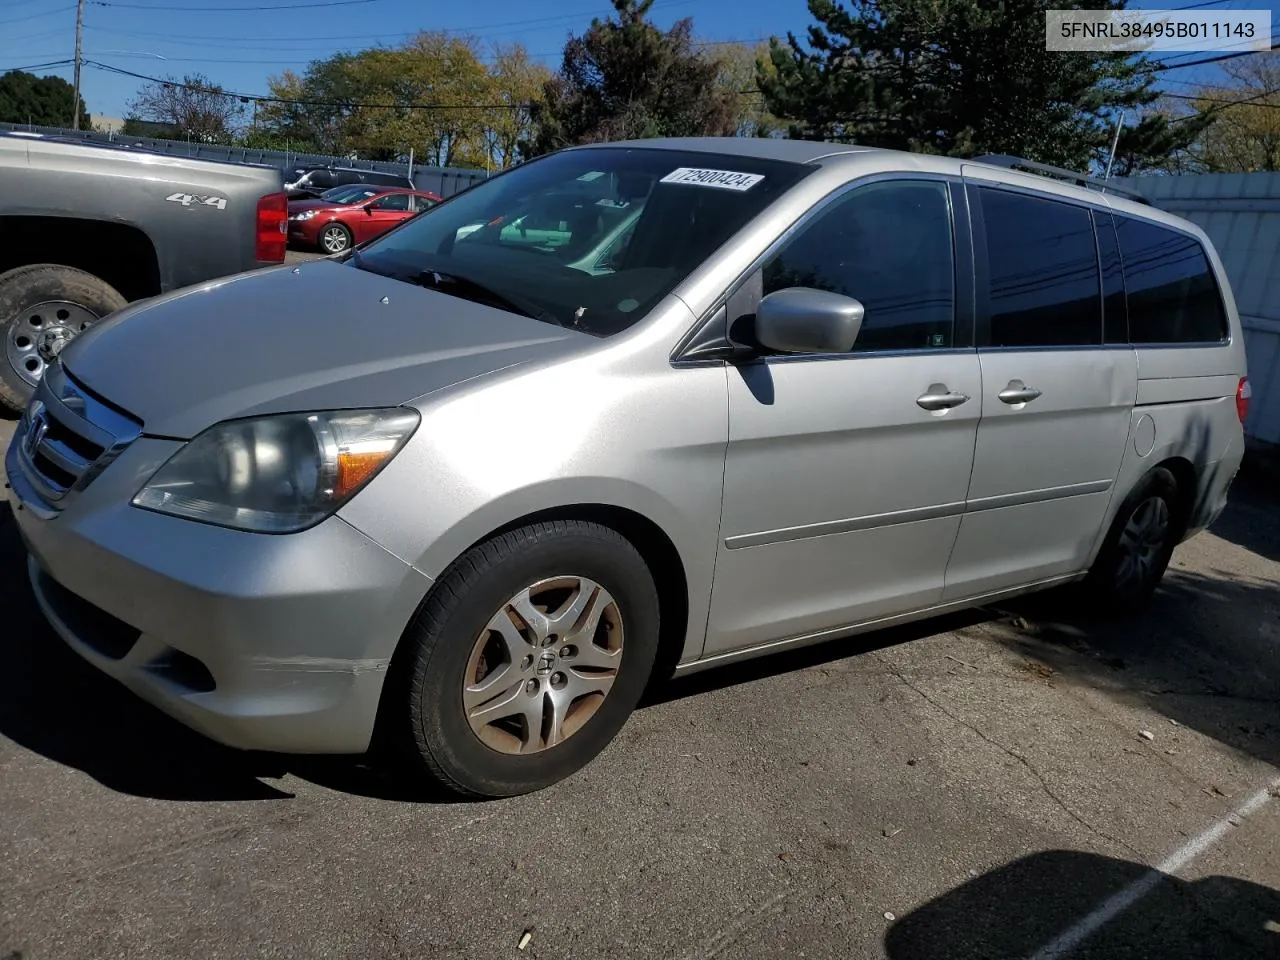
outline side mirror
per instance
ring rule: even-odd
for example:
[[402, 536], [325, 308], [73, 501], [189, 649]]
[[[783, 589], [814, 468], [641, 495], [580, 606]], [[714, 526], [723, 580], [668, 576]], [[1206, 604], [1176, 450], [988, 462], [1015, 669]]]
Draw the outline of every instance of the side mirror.
[[785, 353], [845, 353], [852, 350], [864, 317], [864, 307], [858, 300], [838, 294], [811, 288], [795, 287], [776, 291], [762, 298], [756, 310], [754, 330], [756, 339], [766, 348]]
[[370, 202], [362, 205], [362, 208], [366, 214], [372, 215], [374, 208], [374, 203]]

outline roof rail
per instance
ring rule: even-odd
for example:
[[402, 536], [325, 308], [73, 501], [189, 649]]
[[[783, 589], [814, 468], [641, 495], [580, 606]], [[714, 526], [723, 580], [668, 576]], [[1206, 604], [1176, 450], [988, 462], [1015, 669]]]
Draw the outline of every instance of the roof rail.
[[1103, 193], [1111, 192], [1146, 205], [1152, 205], [1148, 199], [1136, 191], [1111, 185], [1110, 181], [1102, 181], [1090, 177], [1086, 174], [1005, 154], [988, 154], [973, 158], [973, 162], [977, 162], [1009, 169], [1018, 169], [1067, 181], [1089, 189], [1095, 189]]

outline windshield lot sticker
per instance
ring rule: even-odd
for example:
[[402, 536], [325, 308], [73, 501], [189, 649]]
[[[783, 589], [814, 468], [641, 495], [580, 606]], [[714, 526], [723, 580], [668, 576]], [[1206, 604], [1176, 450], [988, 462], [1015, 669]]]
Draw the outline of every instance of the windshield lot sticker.
[[662, 178], [661, 182], [687, 184], [725, 189], [741, 192], [747, 191], [766, 178], [761, 175], [721, 170], [690, 168], [678, 168]]

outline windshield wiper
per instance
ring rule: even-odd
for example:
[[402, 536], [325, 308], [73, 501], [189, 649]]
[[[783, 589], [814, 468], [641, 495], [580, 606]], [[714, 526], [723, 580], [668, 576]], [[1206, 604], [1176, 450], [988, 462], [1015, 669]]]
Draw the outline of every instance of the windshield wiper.
[[448, 272], [428, 268], [407, 279], [411, 282], [437, 291], [497, 307], [523, 316], [558, 325], [563, 325], [555, 316], [539, 307], [531, 301], [519, 296], [500, 292], [471, 278]]

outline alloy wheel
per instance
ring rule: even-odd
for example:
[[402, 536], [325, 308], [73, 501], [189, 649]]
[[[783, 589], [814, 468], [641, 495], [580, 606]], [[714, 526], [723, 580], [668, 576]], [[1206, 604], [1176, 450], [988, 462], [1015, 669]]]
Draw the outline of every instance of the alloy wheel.
[[604, 586], [584, 577], [562, 576], [540, 580], [517, 593], [496, 612], [476, 640], [467, 664], [462, 689], [463, 708], [472, 731], [489, 748], [505, 754], [533, 754], [552, 748], [575, 734], [593, 717], [613, 686], [622, 661], [623, 623], [620, 607]]
[[348, 237], [346, 233], [341, 227], [331, 226], [324, 230], [321, 237], [322, 246], [329, 254], [338, 253], [346, 249], [348, 245]]
[[1118, 586], [1125, 590], [1138, 589], [1155, 573], [1161, 552], [1166, 546], [1170, 525], [1170, 510], [1164, 497], [1152, 496], [1143, 500], [1136, 506], [1122, 530], [1118, 541], [1119, 555], [1116, 577]]

